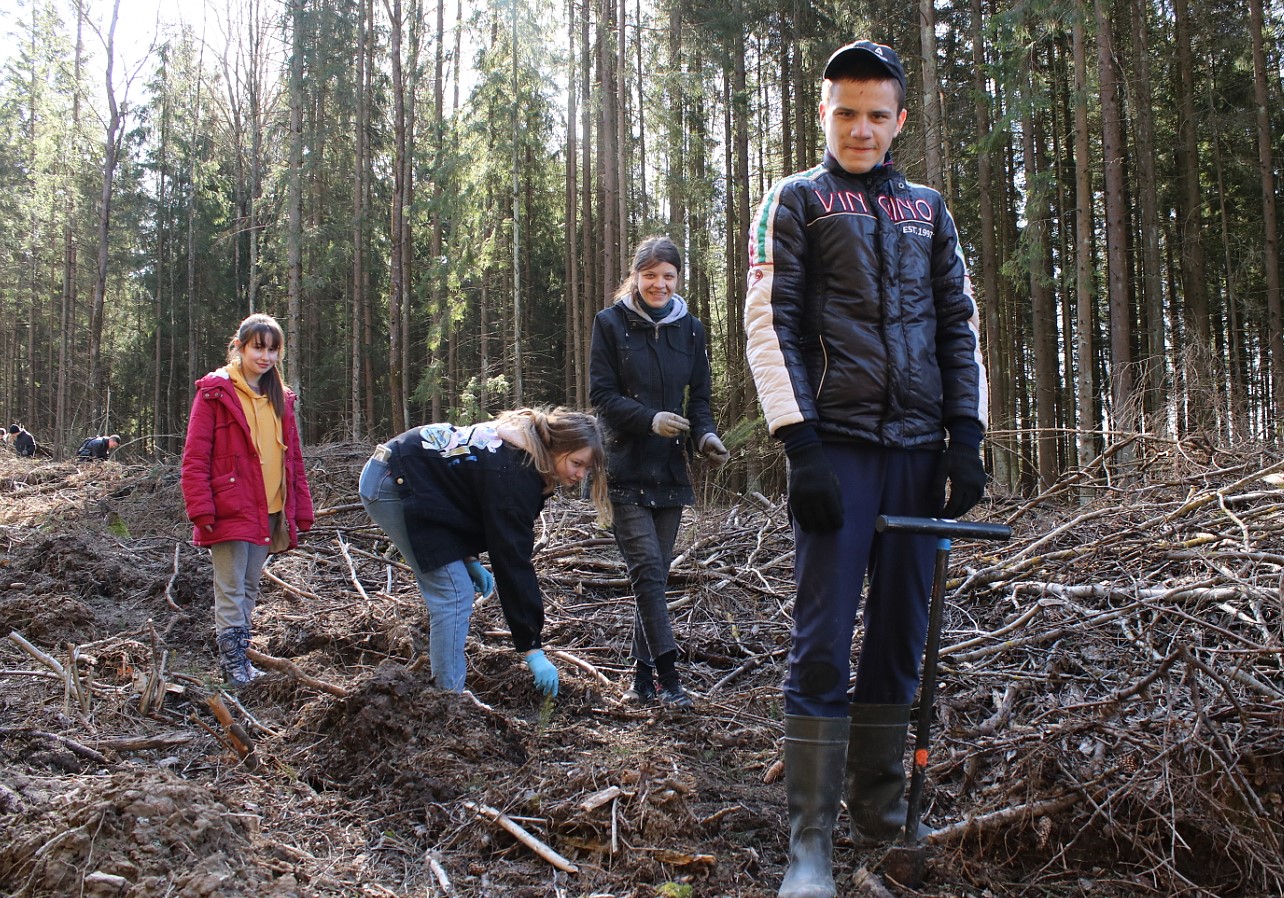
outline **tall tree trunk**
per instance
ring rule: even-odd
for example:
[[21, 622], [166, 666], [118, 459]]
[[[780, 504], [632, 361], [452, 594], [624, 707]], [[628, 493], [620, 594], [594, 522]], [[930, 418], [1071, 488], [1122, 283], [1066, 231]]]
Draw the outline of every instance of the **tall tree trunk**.
[[1054, 298], [1042, 264], [1048, 253], [1047, 223], [1050, 217], [1048, 190], [1040, 159], [1043, 125], [1036, 113], [1048, 97], [1035, 94], [1041, 81], [1035, 77], [1035, 49], [1031, 46], [1024, 60], [1022, 81], [1029, 93], [1024, 99], [1022, 128], [1024, 165], [1027, 191], [1027, 219], [1024, 256], [1028, 261], [1033, 340], [1032, 353], [1035, 370], [1035, 407], [1037, 431], [1036, 445], [1037, 473], [1040, 489], [1049, 488], [1058, 478], [1056, 411], [1059, 392], [1057, 372], [1058, 356], [1056, 345], [1057, 312]]
[[[984, 34], [984, 12], [981, 0], [971, 0], [971, 32], [974, 109], [977, 143], [979, 225], [981, 289], [980, 296], [985, 312], [985, 355], [988, 371], [990, 423], [1002, 430], [1010, 430], [1011, 410], [1010, 383], [1010, 356], [1002, 340], [1000, 288], [996, 227], [994, 161], [988, 138], [992, 130]], [[1016, 456], [1011, 437], [1006, 432], [988, 436], [991, 475], [996, 482], [1012, 489], [1016, 487], [1016, 475], [1011, 460]]]
[[666, 135], [667, 165], [665, 181], [668, 194], [669, 234], [686, 252], [686, 258], [690, 260], [690, 248], [687, 243], [687, 207], [689, 200], [687, 186], [684, 180], [687, 132], [685, 128], [685, 89], [682, 75], [683, 57], [682, 3], [672, 2], [669, 9], [668, 52], [668, 63], [670, 74], [667, 84], [666, 101], [668, 130]]
[[573, 362], [566, 366], [567, 374], [566, 393], [578, 408], [588, 408], [587, 359], [584, 323], [583, 296], [580, 290], [578, 200], [577, 188], [578, 176], [578, 99], [575, 4], [567, 3], [568, 40], [565, 184], [565, 229], [564, 274], [567, 308], [566, 346], [573, 356]]
[[106, 64], [105, 85], [109, 112], [105, 138], [97, 232], [98, 238], [97, 266], [91, 308], [89, 341], [91, 405], [94, 427], [106, 432], [109, 426], [107, 418], [110, 403], [106, 387], [106, 374], [102, 357], [102, 344], [105, 296], [107, 286], [111, 209], [114, 180], [120, 146], [122, 119], [113, 84], [114, 62], [114, 38], [120, 0], [113, 0], [111, 19], [106, 38]]
[[922, 66], [925, 178], [928, 185], [940, 191], [944, 189], [944, 168], [942, 160], [942, 128], [941, 87], [937, 73], [936, 21], [934, 0], [919, 0], [919, 28], [922, 57]]
[[[78, 217], [77, 202], [78, 190], [67, 190], [63, 226], [63, 264], [55, 409], [55, 432], [59, 438], [57, 456], [61, 457], [60, 448], [68, 436], [69, 424], [67, 413], [72, 346], [75, 317], [74, 312], [77, 295], [77, 244], [75, 238], [75, 225]], [[70, 161], [64, 176], [71, 180], [73, 166], [78, 162], [80, 146], [81, 90], [82, 85], [84, 8], [82, 2], [75, 2], [76, 18], [76, 34], [74, 55], [71, 145], [66, 156]]]
[[288, 331], [285, 369], [291, 389], [301, 394], [302, 263], [303, 61], [305, 50], [304, 41], [303, 0], [290, 0], [291, 49], [288, 90], [290, 118], [288, 183], [287, 276]]
[[1127, 278], [1126, 190], [1124, 182], [1125, 147], [1122, 130], [1122, 115], [1110, 22], [1104, 0], [1095, 0], [1101, 101], [1109, 315], [1110, 320], [1111, 372], [1114, 427], [1122, 435], [1134, 431], [1137, 425], [1132, 364], [1132, 319]]
[[434, 46], [433, 115], [431, 134], [433, 161], [431, 182], [432, 186], [430, 233], [429, 309], [434, 325], [430, 339], [431, 353], [428, 360], [428, 370], [437, 372], [437, 383], [432, 392], [431, 407], [431, 421], [443, 421], [443, 393], [449, 399], [451, 395], [449, 373], [441, 350], [452, 341], [451, 328], [446, 312], [442, 282], [444, 274], [441, 262], [443, 242], [441, 207], [444, 191], [444, 168], [443, 149], [444, 137], [445, 51], [444, 7], [447, 0], [436, 0], [436, 22]]
[[[1217, 181], [1217, 193], [1219, 200], [1219, 219], [1225, 277], [1225, 289], [1228, 330], [1228, 378], [1229, 382], [1228, 413], [1231, 438], [1238, 441], [1255, 436], [1249, 413], [1247, 387], [1250, 376], [1246, 361], [1251, 351], [1246, 344], [1247, 338], [1241, 316], [1240, 302], [1235, 275], [1236, 268], [1231, 246], [1230, 226], [1231, 216], [1228, 207], [1224, 171], [1221, 134], [1214, 117], [1212, 149]], [[1209, 83], [1208, 90], [1211, 99], [1214, 89]]]
[[610, 27], [614, 21], [614, 0], [601, 0], [597, 28], [597, 53], [601, 98], [601, 111], [597, 149], [598, 154], [602, 240], [602, 295], [599, 302], [602, 307], [609, 305], [614, 285], [620, 281], [622, 273], [620, 253], [625, 251], [621, 246], [621, 224], [619, 218], [620, 203], [619, 140], [617, 108], [620, 102], [620, 84], [610, 43]]
[[366, 33], [370, 25], [364, 14], [366, 3], [362, 0], [358, 4], [356, 71], [356, 101], [353, 185], [351, 334], [351, 394], [352, 440], [361, 440], [364, 432], [364, 418], [363, 375], [367, 365], [365, 349], [367, 341], [365, 305], [364, 241], [365, 219], [364, 201], [365, 197], [364, 174], [366, 168], [368, 107], [368, 98], [364, 87], [366, 80]]
[[[1073, 20], [1072, 35], [1074, 66], [1075, 195], [1075, 285], [1076, 323], [1074, 340], [1078, 362], [1076, 373], [1077, 410], [1076, 429], [1076, 457], [1079, 468], [1086, 467], [1096, 454], [1093, 434], [1098, 428], [1095, 413], [1094, 328], [1095, 289], [1093, 257], [1093, 202], [1088, 111], [1088, 68], [1085, 33], [1086, 20], [1090, 13], [1085, 3], [1079, 0]], [[1088, 501], [1091, 493], [1081, 493], [1081, 500]]]
[[[523, 310], [521, 250], [521, 189], [520, 164], [521, 144], [519, 104], [514, 102], [511, 109], [512, 141], [511, 174], [512, 256], [513, 302], [513, 398], [516, 406], [524, 406], [524, 361]], [[518, 41], [519, 37], [518, 0], [512, 0], [512, 24], [511, 89], [514, 100], [520, 96], [518, 73]]]
[[1189, 428], [1204, 432], [1209, 431], [1211, 422], [1204, 400], [1211, 382], [1210, 329], [1203, 238], [1203, 211], [1199, 177], [1198, 125], [1195, 106], [1194, 61], [1191, 45], [1191, 23], [1187, 0], [1173, 0], [1173, 10], [1176, 22], [1176, 49], [1179, 131], [1177, 150], [1178, 180], [1180, 189], [1178, 214], [1181, 230], [1182, 293], [1186, 334], [1183, 349]]
[[1134, 74], [1131, 82], [1135, 87], [1135, 137], [1138, 173], [1138, 193], [1140, 204], [1141, 275], [1140, 282], [1145, 322], [1142, 373], [1144, 380], [1144, 407], [1150, 431], [1162, 431], [1166, 425], [1166, 410], [1163, 393], [1165, 366], [1165, 343], [1159, 236], [1160, 231], [1159, 208], [1149, 44], [1148, 4], [1142, 0], [1133, 0], [1130, 5], [1133, 28], [1132, 48], [1134, 63]]
[[394, 139], [393, 177], [389, 229], [390, 252], [389, 259], [388, 315], [389, 349], [388, 353], [389, 373], [388, 384], [393, 433], [400, 433], [406, 429], [404, 410], [405, 401], [402, 364], [402, 342], [405, 338], [402, 329], [402, 304], [406, 296], [403, 245], [405, 236], [402, 224], [407, 210], [405, 181], [407, 144], [406, 119], [406, 87], [402, 57], [403, 20], [401, 0], [391, 0], [388, 11], [390, 19], [390, 57]]
[[1264, 42], [1264, 20], [1262, 0], [1249, 0], [1253, 60], [1259, 173], [1261, 179], [1263, 243], [1262, 264], [1265, 277], [1269, 333], [1275, 431], [1277, 437], [1284, 435], [1284, 342], [1279, 264], [1277, 207], [1272, 148], [1273, 139], [1270, 116], [1272, 110], [1267, 81], [1267, 63]]
[[615, 29], [617, 57], [615, 68], [616, 97], [615, 112], [616, 116], [615, 137], [616, 164], [615, 168], [618, 185], [616, 194], [618, 229], [617, 243], [620, 255], [619, 276], [623, 275], [630, 258], [628, 222], [629, 148], [629, 136], [627, 107], [628, 93], [626, 48], [627, 24], [627, 0], [618, 0], [616, 25]]

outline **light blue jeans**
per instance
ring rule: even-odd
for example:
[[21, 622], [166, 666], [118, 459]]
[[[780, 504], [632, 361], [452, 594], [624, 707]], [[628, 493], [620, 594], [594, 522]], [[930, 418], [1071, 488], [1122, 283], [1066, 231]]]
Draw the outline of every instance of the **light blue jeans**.
[[214, 600], [214, 618], [216, 633], [234, 627], [252, 628], [252, 618], [260, 588], [261, 572], [269, 553], [268, 546], [244, 541], [229, 541], [213, 544], [210, 549], [213, 572]]
[[405, 519], [400, 492], [386, 463], [371, 458], [364, 467], [359, 479], [359, 494], [363, 505], [370, 516], [398, 549], [415, 576], [429, 615], [429, 656], [433, 680], [439, 689], [457, 692], [463, 691], [466, 677], [465, 645], [474, 598], [474, 586], [462, 559], [428, 571], [421, 570], [413, 552]]

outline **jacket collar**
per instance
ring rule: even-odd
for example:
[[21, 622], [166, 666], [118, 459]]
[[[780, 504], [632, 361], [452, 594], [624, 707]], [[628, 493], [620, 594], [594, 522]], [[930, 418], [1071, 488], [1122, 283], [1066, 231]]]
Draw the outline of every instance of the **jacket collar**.
[[856, 180], [861, 182], [868, 188], [876, 189], [880, 187], [886, 182], [899, 174], [894, 165], [890, 151], [885, 156], [884, 160], [881, 164], [867, 172], [860, 174], [854, 174], [844, 169], [835, 157], [827, 149], [824, 154], [823, 165], [830, 173], [843, 178]]
[[616, 302], [642, 323], [653, 327], [657, 330], [664, 325], [675, 323], [688, 314], [688, 306], [680, 295], [674, 294], [673, 299], [673, 307], [667, 316], [659, 321], [654, 321], [641, 307], [636, 293], [632, 293], [628, 296], [621, 298]]

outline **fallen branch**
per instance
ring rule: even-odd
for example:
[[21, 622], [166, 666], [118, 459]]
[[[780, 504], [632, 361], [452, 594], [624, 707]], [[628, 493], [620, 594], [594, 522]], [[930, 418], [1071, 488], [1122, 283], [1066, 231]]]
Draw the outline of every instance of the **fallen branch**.
[[452, 897], [455, 893], [452, 885], [443, 866], [437, 858], [432, 856], [427, 856], [426, 861], [438, 884], [444, 895]]
[[934, 830], [922, 839], [929, 844], [941, 844], [960, 840], [966, 837], [1001, 828], [1025, 819], [1047, 816], [1069, 808], [1082, 800], [1082, 796], [1076, 791], [1047, 799], [999, 809], [988, 813], [972, 816]]
[[0, 735], [24, 735], [39, 738], [58, 743], [79, 756], [96, 763], [105, 765], [109, 763], [108, 759], [101, 753], [66, 736], [29, 727], [0, 727]]
[[368, 602], [369, 597], [358, 576], [353, 559], [349, 553], [347, 543], [341, 532], [336, 538], [338, 544], [341, 552], [347, 564], [351, 581], [362, 598]]
[[9, 639], [14, 642], [28, 654], [48, 667], [58, 675], [65, 683], [67, 675], [61, 663], [29, 642], [18, 631], [12, 631], [9, 635]]
[[257, 759], [254, 753], [254, 743], [241, 725], [233, 719], [226, 706], [218, 694], [213, 694], [207, 697], [206, 702], [216, 718], [222, 726], [233, 748], [242, 761], [252, 770], [257, 768]]
[[119, 752], [129, 752], [156, 749], [167, 749], [192, 742], [193, 736], [189, 733], [170, 733], [147, 737], [125, 737], [104, 739], [97, 741], [97, 748]]
[[508, 832], [551, 865], [567, 873], [578, 873], [578, 867], [541, 841], [533, 836], [509, 817], [496, 809], [466, 800], [465, 807], [486, 818]]
[[182, 610], [176, 602], [173, 593], [174, 587], [180, 568], [180, 554], [181, 544], [176, 542], [174, 549], [173, 571], [166, 585], [164, 595], [167, 602], [171, 609], [178, 611]]
[[611, 686], [611, 681], [590, 663], [566, 651], [559, 650], [550, 652], [555, 657], [561, 659], [573, 665], [578, 667], [597, 679], [600, 683], [606, 686]]
[[265, 654], [252, 648], [246, 648], [246, 657], [256, 664], [284, 673], [305, 685], [341, 698], [346, 697], [348, 693], [344, 687], [314, 678], [305, 673], [295, 664], [289, 660]]
[[323, 597], [294, 586], [278, 577], [265, 567], [262, 571], [262, 574], [274, 583], [289, 592], [302, 598], [317, 601], [321, 601]]

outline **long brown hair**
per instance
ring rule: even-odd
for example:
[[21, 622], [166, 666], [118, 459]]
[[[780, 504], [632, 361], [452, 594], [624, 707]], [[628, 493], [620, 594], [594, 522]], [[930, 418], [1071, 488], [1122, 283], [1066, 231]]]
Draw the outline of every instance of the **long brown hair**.
[[260, 382], [261, 391], [269, 399], [278, 418], [283, 420], [285, 409], [285, 388], [279, 365], [284, 353], [284, 334], [280, 325], [272, 316], [256, 312], [243, 320], [228, 345], [227, 360], [229, 364], [240, 362], [242, 348], [257, 341], [269, 349], [280, 350], [281, 354], [271, 372], [272, 376]]
[[496, 425], [521, 433], [536, 470], [548, 480], [555, 480], [555, 464], [558, 457], [587, 447], [591, 450], [590, 471], [590, 497], [603, 525], [608, 525], [612, 517], [607, 484], [603, 438], [596, 418], [592, 415], [559, 407], [549, 408], [524, 408], [502, 412], [496, 419]]
[[654, 235], [644, 239], [636, 248], [628, 276], [617, 289], [614, 295], [615, 300], [629, 297], [636, 287], [637, 275], [643, 271], [665, 262], [672, 264], [680, 274], [682, 270], [682, 259], [680, 250], [668, 236]]

